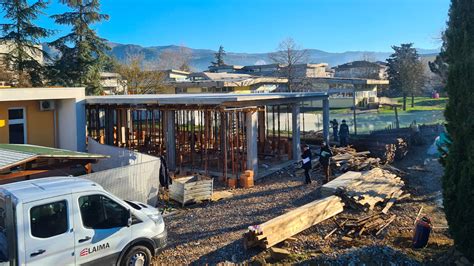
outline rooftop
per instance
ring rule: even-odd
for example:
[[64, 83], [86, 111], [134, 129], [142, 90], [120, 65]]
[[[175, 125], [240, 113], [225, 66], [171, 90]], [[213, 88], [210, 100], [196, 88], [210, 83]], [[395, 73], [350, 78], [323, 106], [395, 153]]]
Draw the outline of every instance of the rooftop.
[[42, 88], [0, 88], [0, 102], [11, 101], [43, 100], [50, 100], [73, 99], [80, 99], [84, 98], [85, 94], [85, 88], [81, 87], [46, 87]]
[[328, 94], [324, 92], [312, 92], [310, 93], [265, 93], [260, 94], [256, 93], [252, 94], [234, 94], [236, 93], [222, 94], [215, 93], [207, 94], [195, 94], [191, 95], [187, 94], [160, 94], [138, 95], [121, 95], [99, 96], [94, 96], [86, 97], [86, 104], [120, 104], [143, 105], [147, 104], [170, 105], [212, 105], [235, 106], [250, 106], [272, 104], [282, 104], [295, 103], [312, 100], [323, 99], [327, 98]]
[[0, 186], [0, 190], [5, 190], [16, 198], [21, 202], [29, 202], [54, 196], [68, 194], [85, 191], [93, 191], [102, 190], [101, 186], [89, 180], [75, 177], [48, 177], [50, 178], [45, 178], [22, 181]]
[[38, 159], [46, 158], [61, 159], [87, 159], [91, 160], [97, 159], [106, 158], [107, 156], [95, 154], [85, 153], [53, 148], [46, 147], [26, 144], [0, 144], [0, 171], [4, 170]]

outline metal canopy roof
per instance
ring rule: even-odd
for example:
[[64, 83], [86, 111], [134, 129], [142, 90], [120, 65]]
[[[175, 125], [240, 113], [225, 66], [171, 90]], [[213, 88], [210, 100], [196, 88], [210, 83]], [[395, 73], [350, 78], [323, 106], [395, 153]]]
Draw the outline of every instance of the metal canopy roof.
[[95, 154], [85, 153], [53, 148], [46, 147], [33, 145], [23, 144], [0, 144], [0, 171], [14, 167], [34, 160], [43, 158], [64, 159], [77, 159], [94, 160], [103, 158], [107, 158], [107, 156]]
[[325, 92], [312, 92], [308, 93], [270, 93], [260, 94], [256, 93], [252, 94], [170, 94], [129, 95], [97, 96], [86, 97], [86, 104], [118, 104], [141, 105], [151, 104], [166, 105], [213, 105], [236, 106], [253, 106], [257, 105], [297, 103], [305, 101], [327, 99], [329, 95]]

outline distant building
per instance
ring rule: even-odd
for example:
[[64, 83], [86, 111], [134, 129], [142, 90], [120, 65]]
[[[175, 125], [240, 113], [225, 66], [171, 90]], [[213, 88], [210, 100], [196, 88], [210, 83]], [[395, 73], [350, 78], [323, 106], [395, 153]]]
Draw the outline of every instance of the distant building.
[[311, 78], [306, 81], [306, 85], [307, 91], [316, 92], [328, 92], [330, 99], [330, 104], [331, 108], [348, 108], [353, 106], [354, 104], [359, 107], [370, 107], [379, 103], [378, 90], [389, 85], [389, 80], [354, 78], [345, 78], [329, 77], [327, 78]]
[[175, 88], [175, 92], [179, 94], [184, 93], [263, 93], [275, 91], [281, 86], [286, 86], [286, 79], [275, 77], [257, 77], [247, 74], [225, 73], [197, 72], [189, 74], [186, 80], [166, 82], [166, 85]]
[[[6, 54], [10, 54], [14, 51], [14, 46], [12, 42], [3, 42], [5, 43], [0, 43], [0, 58], [1, 64], [4, 64], [4, 66], [7, 66], [4, 61], [4, 56], [5, 58]], [[39, 50], [34, 49], [26, 52], [33, 58], [33, 59], [41, 64], [44, 64], [44, 60], [43, 53], [37, 51], [39, 51]], [[41, 45], [34, 45], [34, 46], [39, 49], [43, 49]]]
[[[222, 72], [230, 73], [247, 74], [255, 76], [276, 77], [284, 77], [287, 75], [286, 72], [288, 67], [284, 64], [267, 64], [263, 65], [252, 65], [244, 66], [228, 65], [216, 67], [214, 66], [209, 67], [209, 72], [216, 73], [224, 73]], [[331, 71], [328, 71], [328, 63], [320, 63], [318, 64], [295, 64], [293, 67], [293, 74], [295, 78], [320, 77], [331, 77]]]
[[164, 70], [163, 72], [165, 76], [164, 77], [164, 81], [167, 82], [179, 81], [183, 81], [187, 80], [190, 74], [190, 72], [173, 69], [169, 69], [171, 70]]
[[383, 62], [356, 61], [354, 61], [344, 64], [343, 64], [333, 68], [334, 70], [334, 77], [343, 78], [356, 78], [375, 79], [382, 80], [387, 78], [387, 65]]
[[126, 94], [126, 90], [127, 88], [126, 83], [127, 81], [122, 79], [121, 75], [119, 73], [107, 72], [101, 72], [100, 75], [100, 83], [103, 89], [103, 93], [106, 95]]

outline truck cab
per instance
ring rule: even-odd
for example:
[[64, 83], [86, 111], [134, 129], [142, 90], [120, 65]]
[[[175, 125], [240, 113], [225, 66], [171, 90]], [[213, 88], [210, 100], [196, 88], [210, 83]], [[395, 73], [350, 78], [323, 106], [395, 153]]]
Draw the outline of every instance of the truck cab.
[[12, 183], [7, 185], [0, 186], [0, 265], [7, 265], [148, 265], [156, 253], [166, 245], [167, 234], [162, 217], [156, 208], [142, 203], [121, 200], [103, 189], [101, 186], [89, 180], [72, 177], [52, 177]]

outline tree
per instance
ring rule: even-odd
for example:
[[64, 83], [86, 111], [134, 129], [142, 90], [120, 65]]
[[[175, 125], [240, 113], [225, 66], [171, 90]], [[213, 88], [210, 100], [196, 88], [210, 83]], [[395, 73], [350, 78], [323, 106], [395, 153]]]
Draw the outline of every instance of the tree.
[[25, 0], [10, 0], [0, 2], [1, 7], [5, 14], [5, 18], [11, 23], [0, 24], [4, 35], [0, 38], [0, 42], [8, 48], [8, 53], [2, 54], [4, 60], [3, 64], [7, 65], [9, 69], [13, 72], [13, 80], [10, 82], [15, 86], [41, 86], [43, 82], [43, 74], [45, 69], [42, 63], [43, 57], [47, 56], [43, 50], [41, 44], [40, 39], [50, 35], [51, 31], [38, 26], [33, 23], [47, 6], [47, 2], [40, 0], [31, 5]]
[[412, 108], [414, 105], [414, 96], [423, 88], [425, 80], [424, 70], [424, 66], [417, 52], [412, 43], [407, 44], [401, 44], [401, 46], [392, 46], [394, 52], [387, 61], [388, 63], [388, 68], [387, 72], [390, 83], [390, 89], [393, 93], [403, 95], [403, 110], [406, 110], [406, 100], [407, 96], [411, 96], [412, 100]]
[[443, 33], [441, 38], [443, 41], [443, 45], [442, 45], [440, 53], [438, 54], [433, 62], [428, 62], [429, 67], [431, 72], [437, 75], [440, 79], [442, 84], [445, 85], [447, 81], [448, 71], [448, 65], [446, 62], [445, 54], [444, 52], [446, 48], [445, 45], [445, 34]]
[[116, 66], [115, 71], [121, 75], [123, 84], [122, 85], [127, 88], [128, 94], [149, 94], [160, 93], [165, 87], [164, 82], [164, 75], [161, 71], [155, 70], [143, 70], [143, 56], [134, 56], [127, 59], [127, 64], [122, 64], [118, 63]]
[[218, 67], [226, 65], [224, 61], [224, 56], [225, 58], [226, 53], [222, 45], [221, 44], [217, 53], [215, 53], [215, 57], [216, 61], [212, 62], [211, 62], [213, 66]]
[[296, 88], [296, 80], [297, 76], [296, 69], [297, 64], [307, 63], [307, 50], [300, 48], [295, 42], [292, 38], [288, 38], [280, 42], [276, 52], [270, 54], [270, 59], [275, 63], [283, 65], [280, 70], [282, 75], [287, 78], [287, 83], [288, 91], [291, 92]]
[[68, 6], [72, 11], [52, 16], [56, 23], [62, 25], [67, 25], [72, 27], [72, 32], [52, 42], [51, 45], [60, 51], [60, 57], [55, 61], [51, 77], [53, 83], [58, 83], [65, 86], [85, 86], [87, 94], [98, 94], [101, 92], [100, 79], [100, 74], [107, 62], [107, 56], [104, 52], [109, 48], [106, 43], [106, 40], [99, 37], [94, 30], [89, 27], [93, 24], [104, 20], [108, 20], [109, 16], [104, 14], [99, 13], [100, 5], [99, 0], [60, 0], [60, 2]]
[[445, 112], [446, 126], [450, 141], [447, 155], [443, 160], [445, 168], [443, 179], [443, 202], [450, 232], [458, 249], [470, 260], [474, 260], [474, 228], [472, 224], [474, 217], [474, 121], [474, 96], [473, 92], [474, 76], [474, 35], [474, 2], [470, 0], [452, 0], [449, 14], [448, 27], [446, 31], [445, 50], [441, 54], [449, 66], [446, 89], [449, 98]]
[[162, 51], [159, 57], [158, 69], [164, 70], [175, 69], [183, 71], [191, 71], [191, 68], [189, 62], [191, 58], [191, 51], [188, 47], [181, 46], [177, 49], [166, 49]]

